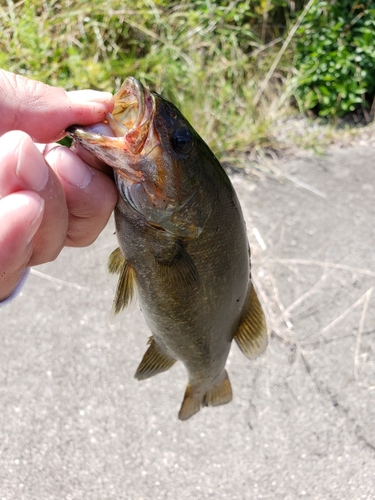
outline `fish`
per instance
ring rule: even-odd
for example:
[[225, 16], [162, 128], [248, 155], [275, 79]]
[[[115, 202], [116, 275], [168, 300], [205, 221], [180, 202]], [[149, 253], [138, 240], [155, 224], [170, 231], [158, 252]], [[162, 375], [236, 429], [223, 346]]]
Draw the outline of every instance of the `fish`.
[[175, 105], [154, 91], [148, 89], [135, 77], [127, 77], [114, 97], [114, 109], [103, 122], [88, 126], [72, 125], [66, 132], [84, 148], [112, 168], [119, 195], [114, 214], [119, 247], [109, 257], [109, 271], [120, 275], [113, 305], [116, 314], [131, 302], [136, 289], [141, 310], [151, 331], [147, 349], [135, 373], [135, 379], [143, 380], [168, 370], [179, 360], [187, 370], [188, 382], [178, 416], [180, 420], [189, 419], [204, 406], [215, 406], [228, 403], [232, 400], [232, 388], [225, 366], [233, 339], [247, 358], [254, 359], [266, 349], [268, 340], [265, 316], [251, 278], [250, 250], [244, 218], [238, 198], [227, 174], [215, 155]]

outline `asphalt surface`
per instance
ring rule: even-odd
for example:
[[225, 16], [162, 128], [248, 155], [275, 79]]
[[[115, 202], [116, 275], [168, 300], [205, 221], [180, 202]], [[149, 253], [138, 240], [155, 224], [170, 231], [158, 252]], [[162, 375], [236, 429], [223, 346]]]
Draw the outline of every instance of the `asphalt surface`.
[[203, 409], [186, 423], [176, 419], [187, 380], [182, 364], [176, 364], [170, 371], [139, 383], [132, 377], [144, 352], [149, 332], [137, 306], [111, 325], [110, 311], [116, 280], [105, 272], [108, 255], [116, 246], [113, 225], [109, 225], [94, 245], [86, 249], [66, 249], [55, 263], [38, 267], [29, 279], [20, 298], [0, 311], [0, 500], [212, 499], [375, 499], [375, 185], [373, 148], [331, 150], [327, 155], [278, 164], [279, 178], [234, 176], [233, 181], [245, 211], [253, 254], [253, 270], [272, 330], [268, 351], [254, 362], [248, 361], [234, 344], [227, 364], [235, 399], [227, 406]]

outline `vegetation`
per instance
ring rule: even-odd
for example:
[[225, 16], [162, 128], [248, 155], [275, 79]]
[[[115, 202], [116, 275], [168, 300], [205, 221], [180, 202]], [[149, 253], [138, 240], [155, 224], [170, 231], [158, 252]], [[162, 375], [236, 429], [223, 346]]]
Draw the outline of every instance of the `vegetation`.
[[[374, 2], [359, 1], [283, 0], [90, 0], [21, 0], [17, 2], [3, 0], [0, 4], [0, 67], [68, 89], [92, 88], [115, 91], [126, 76], [133, 75], [175, 102], [216, 152], [264, 147], [272, 142], [273, 123], [289, 110], [290, 96], [294, 92], [301, 109], [316, 108], [321, 115], [337, 116], [363, 102], [363, 96], [371, 96], [374, 90], [372, 42]], [[334, 23], [342, 4], [357, 6], [349, 9], [344, 20]], [[350, 77], [350, 88], [345, 90], [345, 74]], [[335, 44], [340, 47], [338, 60], [334, 56]], [[324, 38], [313, 36], [316, 29], [321, 30]], [[325, 29], [324, 19], [329, 20], [329, 28]]]
[[303, 23], [296, 34], [296, 66], [299, 74], [296, 80], [297, 96], [301, 109], [314, 109], [320, 116], [339, 117], [354, 111], [359, 107], [364, 108], [369, 108], [374, 100], [375, 92], [375, 53], [374, 49], [375, 35], [375, 1], [366, 0], [350, 0], [330, 1], [325, 0], [315, 2], [307, 14]]

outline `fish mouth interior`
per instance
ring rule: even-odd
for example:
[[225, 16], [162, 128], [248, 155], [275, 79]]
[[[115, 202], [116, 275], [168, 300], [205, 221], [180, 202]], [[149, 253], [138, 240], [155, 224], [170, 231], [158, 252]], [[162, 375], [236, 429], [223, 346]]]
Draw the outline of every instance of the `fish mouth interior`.
[[[83, 142], [94, 144], [98, 146], [119, 148], [126, 152], [136, 155], [141, 153], [145, 154], [157, 140], [157, 135], [153, 130], [150, 134], [150, 140], [147, 141], [152, 124], [155, 111], [155, 103], [153, 95], [134, 77], [128, 77], [114, 96], [114, 109], [112, 113], [108, 113], [104, 121], [96, 124], [82, 127], [82, 126], [73, 125], [66, 130], [70, 136]], [[148, 145], [144, 151], [146, 140]]]
[[149, 91], [137, 80], [133, 77], [128, 77], [114, 97], [115, 104], [113, 112], [108, 114], [104, 122], [110, 127], [115, 137], [123, 137], [126, 145], [129, 151], [134, 154], [139, 154], [142, 150], [146, 141], [153, 118], [155, 105], [153, 97]]
[[130, 77], [126, 79], [121, 87], [114, 97], [115, 104], [113, 112], [111, 115], [124, 127], [126, 132], [133, 128], [138, 127], [142, 124], [145, 113], [145, 89], [141, 83], [133, 77]]

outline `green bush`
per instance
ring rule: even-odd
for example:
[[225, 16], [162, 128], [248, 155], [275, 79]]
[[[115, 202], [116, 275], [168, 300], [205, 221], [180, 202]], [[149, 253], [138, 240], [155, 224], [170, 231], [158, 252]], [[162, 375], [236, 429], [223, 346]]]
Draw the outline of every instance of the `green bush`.
[[339, 117], [356, 110], [360, 107], [366, 108], [372, 104], [375, 93], [375, 2], [367, 0], [318, 0], [309, 10], [296, 34], [296, 67], [298, 74], [294, 82], [296, 86], [296, 96], [299, 106], [304, 110], [312, 109], [321, 116], [332, 117]]

